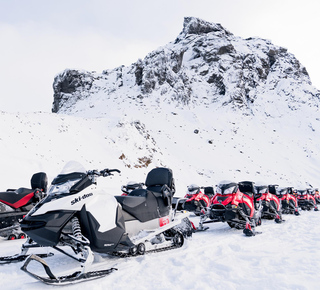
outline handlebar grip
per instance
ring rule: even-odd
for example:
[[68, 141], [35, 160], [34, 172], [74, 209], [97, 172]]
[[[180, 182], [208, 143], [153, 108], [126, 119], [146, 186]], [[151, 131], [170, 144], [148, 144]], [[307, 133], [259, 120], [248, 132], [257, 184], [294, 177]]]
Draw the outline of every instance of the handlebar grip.
[[121, 171], [117, 169], [109, 169], [109, 172], [116, 172], [121, 173]]
[[121, 171], [117, 169], [105, 169], [101, 171], [100, 172], [101, 175], [106, 177], [107, 176], [112, 175], [112, 172], [116, 172], [121, 173]]

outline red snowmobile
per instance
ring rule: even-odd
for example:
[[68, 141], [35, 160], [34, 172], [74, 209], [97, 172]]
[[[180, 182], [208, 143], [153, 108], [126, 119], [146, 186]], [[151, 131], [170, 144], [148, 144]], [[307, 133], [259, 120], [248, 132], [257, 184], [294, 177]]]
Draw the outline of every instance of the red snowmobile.
[[293, 187], [282, 187], [284, 188], [279, 188], [279, 192], [282, 208], [282, 213], [287, 214], [291, 214], [300, 215], [298, 208], [298, 204], [297, 199], [293, 192]]
[[[211, 200], [214, 195], [214, 191], [213, 187], [210, 186], [206, 187], [199, 187], [198, 185], [192, 184], [187, 187], [187, 192], [184, 198], [180, 198], [174, 197], [173, 200], [172, 204], [174, 209], [177, 210], [186, 210], [192, 212], [196, 215], [199, 216], [200, 214], [204, 214], [210, 205], [211, 204]], [[203, 189], [203, 192], [200, 190]]]
[[194, 184], [188, 186], [188, 190], [186, 195], [185, 196], [185, 201], [182, 208], [188, 211], [193, 212], [197, 215], [204, 214], [211, 203], [211, 199], [214, 194], [214, 192], [213, 187], [201, 187], [204, 189], [204, 193], [202, 192], [200, 187]]
[[9, 189], [4, 192], [0, 192], [0, 236], [7, 238], [10, 240], [25, 238], [26, 236], [21, 230], [19, 225], [19, 221], [24, 217], [35, 204], [43, 198], [46, 192], [47, 188], [47, 176], [45, 172], [40, 172], [33, 175], [31, 179], [31, 189], [25, 188], [13, 189]]
[[235, 182], [223, 181], [217, 187], [216, 193], [212, 199], [212, 203], [207, 214], [200, 216], [200, 222], [198, 230], [204, 230], [208, 229], [202, 225], [206, 223], [219, 222], [227, 222], [231, 228], [243, 229], [244, 234], [247, 236], [253, 236], [256, 234], [255, 229], [256, 226], [261, 225], [261, 206], [259, 207], [256, 201], [255, 191], [253, 182], [247, 181], [236, 183]]
[[284, 220], [282, 220], [281, 211], [281, 206], [279, 198], [277, 196], [277, 190], [276, 192], [277, 185], [267, 185], [269, 186], [263, 185], [265, 186], [256, 186], [257, 194], [261, 197], [257, 198], [258, 203], [260, 200], [262, 204], [262, 208], [261, 217], [263, 218], [270, 219], [274, 219], [276, 223], [280, 223]]
[[320, 203], [320, 196], [319, 191], [320, 190], [316, 189], [314, 191], [314, 197], [316, 201], [317, 205], [318, 204]]
[[298, 205], [302, 210], [306, 210], [310, 211], [313, 208], [315, 212], [319, 210], [317, 206], [315, 198], [309, 193], [307, 189], [300, 189], [298, 190], [297, 191], [297, 197]]

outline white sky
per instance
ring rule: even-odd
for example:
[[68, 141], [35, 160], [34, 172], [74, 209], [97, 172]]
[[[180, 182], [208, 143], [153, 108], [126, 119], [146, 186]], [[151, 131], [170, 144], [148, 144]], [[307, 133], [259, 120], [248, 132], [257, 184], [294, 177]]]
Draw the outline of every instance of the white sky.
[[50, 111], [53, 100], [52, 84], [55, 75], [67, 68], [101, 71], [123, 65], [129, 65], [139, 58], [143, 59], [147, 53], [174, 40], [182, 30], [184, 16], [195, 16], [210, 22], [220, 23], [233, 34], [244, 38], [255, 36], [271, 40], [274, 44], [285, 47], [307, 68], [313, 85], [320, 89], [320, 61], [318, 54], [320, 20], [319, 13], [320, 4], [319, 0], [194, 0], [163, 0], [159, 1], [145, 0], [34, 0], [0, 0], [0, 111], [16, 112], [39, 111]]

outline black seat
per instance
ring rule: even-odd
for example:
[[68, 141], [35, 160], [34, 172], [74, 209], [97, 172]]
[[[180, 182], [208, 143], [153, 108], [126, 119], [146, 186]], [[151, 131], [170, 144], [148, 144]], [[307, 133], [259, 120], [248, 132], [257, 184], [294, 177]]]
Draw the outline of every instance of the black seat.
[[136, 189], [131, 192], [126, 196], [117, 196], [116, 198], [118, 202], [122, 205], [122, 209], [142, 222], [144, 222], [156, 218], [163, 217], [169, 214], [170, 206], [171, 208], [172, 197], [174, 193], [174, 182], [173, 177], [172, 170], [167, 168], [155, 168], [150, 171], [147, 176], [145, 184], [148, 187], [145, 189]]
[[45, 193], [46, 193], [47, 189], [48, 180], [47, 177], [46, 173], [42, 172], [38, 172], [40, 173], [34, 173], [31, 179], [31, 188], [34, 189], [38, 189]]
[[268, 185], [269, 194], [270, 193], [276, 195], [277, 193], [276, 187], [279, 185]]
[[251, 196], [249, 197], [253, 197], [253, 196], [255, 192], [254, 185], [254, 183], [250, 181], [243, 181], [238, 183], [240, 192], [244, 193], [245, 194]]
[[175, 189], [173, 175], [172, 170], [168, 168], [158, 167], [160, 168], [155, 168], [150, 171], [147, 176], [145, 184], [147, 187], [147, 189], [156, 192], [161, 192], [163, 185], [166, 185], [174, 195]]
[[121, 204], [123, 210], [140, 221], [145, 222], [154, 219], [159, 218], [158, 205], [156, 197], [149, 191], [147, 191], [145, 196], [116, 196], [117, 201]]
[[208, 196], [210, 199], [214, 194], [214, 188], [211, 186], [207, 186], [209, 187], [204, 187], [204, 194]]

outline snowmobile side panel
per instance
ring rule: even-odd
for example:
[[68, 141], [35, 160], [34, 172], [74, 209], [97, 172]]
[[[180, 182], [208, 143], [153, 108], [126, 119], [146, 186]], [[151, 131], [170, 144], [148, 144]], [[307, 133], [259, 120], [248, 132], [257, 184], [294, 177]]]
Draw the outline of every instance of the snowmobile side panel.
[[74, 214], [74, 211], [52, 211], [54, 212], [49, 212], [45, 214], [39, 215], [33, 217], [32, 215], [28, 215], [24, 218], [20, 224], [22, 230], [33, 240], [39, 244], [43, 246], [53, 246], [57, 245], [62, 229], [71, 218]]
[[83, 230], [83, 234], [89, 239], [92, 250], [97, 252], [104, 253], [110, 253], [115, 249], [125, 232], [125, 226], [124, 219], [122, 213], [121, 207], [119, 205], [116, 212], [115, 223], [116, 226], [112, 228], [102, 232], [101, 230], [101, 226], [97, 220], [92, 213], [87, 211], [83, 209], [80, 214], [81, 226]]

